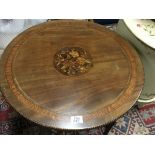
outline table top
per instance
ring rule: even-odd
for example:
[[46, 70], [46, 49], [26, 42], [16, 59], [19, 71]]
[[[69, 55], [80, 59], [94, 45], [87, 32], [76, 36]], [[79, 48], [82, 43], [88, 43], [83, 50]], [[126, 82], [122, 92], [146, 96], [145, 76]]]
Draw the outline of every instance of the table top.
[[143, 42], [147, 45], [154, 49], [155, 49], [155, 21], [148, 19], [125, 19], [124, 21], [127, 26], [134, 35]]
[[85, 21], [67, 20], [58, 20], [41, 24], [33, 27], [23, 32], [12, 41], [5, 50], [2, 56], [1, 63], [1, 67], [0, 82], [3, 93], [11, 105], [22, 115], [28, 119], [44, 126], [62, 129], [71, 129], [75, 130], [92, 128], [106, 124], [114, 120], [130, 109], [136, 101], [140, 94], [144, 83], [143, 68], [139, 57], [131, 45], [114, 32], [109, 30], [103, 26], [93, 23]]

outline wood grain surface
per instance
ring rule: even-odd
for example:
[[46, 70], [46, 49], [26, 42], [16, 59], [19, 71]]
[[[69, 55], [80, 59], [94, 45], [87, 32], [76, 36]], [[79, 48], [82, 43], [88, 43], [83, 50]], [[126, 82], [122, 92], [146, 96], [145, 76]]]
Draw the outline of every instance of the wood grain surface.
[[[15, 38], [8, 46], [2, 56], [1, 63], [1, 67], [0, 82], [2, 90], [11, 105], [21, 114], [30, 120], [45, 126], [62, 129], [82, 129], [93, 128], [111, 122], [126, 112], [130, 108], [133, 106], [140, 94], [144, 83], [143, 68], [139, 58], [132, 46], [114, 32], [109, 30], [104, 27], [94, 23], [84, 21], [68, 20], [59, 20], [45, 23], [35, 26], [25, 31]], [[89, 54], [93, 65], [89, 69], [88, 71], [82, 74], [68, 75], [63, 74], [54, 66], [55, 54], [60, 51], [66, 49], [75, 49], [81, 49]], [[68, 66], [68, 71], [70, 68], [74, 74], [74, 68], [78, 66], [77, 62], [84, 64], [82, 61], [78, 61], [77, 53], [73, 55], [69, 55], [68, 60], [63, 54], [59, 57], [63, 58], [63, 65], [66, 63], [73, 66]], [[60, 69], [64, 69], [64, 66], [60, 66]]]

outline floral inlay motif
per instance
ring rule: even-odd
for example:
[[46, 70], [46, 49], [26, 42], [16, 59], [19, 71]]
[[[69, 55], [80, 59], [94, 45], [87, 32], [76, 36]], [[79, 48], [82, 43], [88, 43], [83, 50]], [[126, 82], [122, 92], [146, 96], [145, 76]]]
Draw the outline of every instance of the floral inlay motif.
[[54, 61], [54, 65], [57, 70], [63, 74], [66, 75], [70, 76], [71, 75], [78, 75], [82, 74], [86, 72], [93, 66], [92, 59], [89, 53], [83, 49], [79, 47], [67, 47], [60, 49], [55, 55]]

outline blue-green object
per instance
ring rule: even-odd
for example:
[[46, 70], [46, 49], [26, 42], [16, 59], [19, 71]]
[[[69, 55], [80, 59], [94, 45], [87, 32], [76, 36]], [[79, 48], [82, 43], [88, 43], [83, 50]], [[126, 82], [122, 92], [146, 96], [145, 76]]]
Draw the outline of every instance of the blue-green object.
[[118, 23], [119, 20], [117, 19], [94, 19], [94, 22], [102, 25], [107, 25], [111, 24]]

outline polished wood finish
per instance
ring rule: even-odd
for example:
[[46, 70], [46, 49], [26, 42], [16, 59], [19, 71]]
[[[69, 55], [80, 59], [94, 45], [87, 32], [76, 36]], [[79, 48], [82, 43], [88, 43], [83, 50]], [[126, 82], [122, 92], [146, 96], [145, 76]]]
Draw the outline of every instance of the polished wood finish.
[[[45, 23], [33, 27], [22, 33], [11, 42], [2, 56], [1, 67], [1, 86], [4, 94], [12, 106], [21, 114], [25, 117], [35, 122], [45, 126], [63, 129], [83, 129], [96, 127], [110, 122], [122, 115], [130, 108], [131, 108], [139, 96], [143, 86], [143, 68], [139, 58], [132, 46], [115, 33], [97, 24], [84, 21], [68, 20], [59, 20]], [[92, 59], [92, 65], [87, 72], [71, 76], [62, 74], [54, 67], [55, 55], [60, 49], [72, 47], [70, 48], [78, 47], [88, 52]]]

